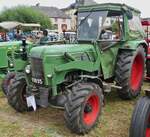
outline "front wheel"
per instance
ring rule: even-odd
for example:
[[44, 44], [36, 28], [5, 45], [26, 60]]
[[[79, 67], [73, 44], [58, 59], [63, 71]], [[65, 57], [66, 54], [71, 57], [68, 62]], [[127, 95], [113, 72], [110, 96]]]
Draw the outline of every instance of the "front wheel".
[[2, 85], [1, 85], [3, 93], [6, 95], [7, 95], [10, 84], [12, 84], [12, 80], [14, 79], [16, 73], [14, 72], [9, 72], [5, 77], [3, 81], [2, 80]]
[[119, 96], [123, 99], [131, 99], [136, 97], [140, 94], [141, 88], [143, 81], [144, 74], [145, 62], [145, 52], [143, 47], [141, 46], [139, 47], [138, 47], [136, 51], [128, 51], [124, 50], [120, 52], [118, 57], [115, 74], [116, 80], [117, 85], [122, 87], [122, 89], [120, 90], [118, 90]]
[[137, 103], [137, 104], [133, 113], [131, 122], [130, 131], [129, 137], [150, 137], [150, 98], [148, 97], [142, 97]]
[[65, 120], [68, 128], [72, 131], [78, 134], [84, 134], [89, 132], [96, 124], [101, 113], [102, 107], [103, 98], [102, 94], [102, 90], [97, 84], [91, 83], [82, 83], [74, 87], [73, 88], [72, 92], [69, 93], [67, 97], [67, 101], [65, 105]]
[[20, 73], [21, 74], [16, 74], [15, 78], [13, 80], [11, 86], [10, 84], [8, 95], [7, 93], [8, 102], [10, 105], [11, 106], [17, 111], [20, 112], [28, 111], [29, 110], [27, 106], [26, 97], [26, 87], [27, 85], [24, 74]]

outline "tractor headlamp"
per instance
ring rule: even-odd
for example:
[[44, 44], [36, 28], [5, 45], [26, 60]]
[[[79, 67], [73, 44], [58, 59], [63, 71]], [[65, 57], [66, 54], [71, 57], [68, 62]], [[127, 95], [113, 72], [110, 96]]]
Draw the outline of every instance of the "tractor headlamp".
[[20, 48], [20, 52], [23, 52], [23, 48]]
[[10, 67], [13, 67], [13, 65], [14, 64], [10, 63]]
[[46, 76], [49, 78], [51, 78], [53, 76], [49, 74], [49, 75]]
[[31, 69], [30, 65], [27, 65], [25, 69], [25, 71], [28, 75], [29, 74], [31, 73]]

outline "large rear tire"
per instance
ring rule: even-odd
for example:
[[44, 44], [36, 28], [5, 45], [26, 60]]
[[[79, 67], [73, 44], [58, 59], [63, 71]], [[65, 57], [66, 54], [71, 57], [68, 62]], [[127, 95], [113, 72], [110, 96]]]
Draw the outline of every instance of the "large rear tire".
[[78, 134], [84, 134], [89, 132], [96, 124], [101, 113], [102, 108], [103, 104], [102, 106], [103, 99], [102, 90], [97, 84], [91, 83], [81, 83], [74, 87], [73, 88], [72, 92], [70, 92], [67, 96], [67, 100], [65, 106], [65, 113], [64, 115], [67, 127], [72, 131]]
[[12, 72], [11, 72], [7, 74], [2, 82], [2, 85], [1, 85], [3, 93], [6, 95], [7, 95], [9, 87], [12, 82], [12, 81], [14, 78], [16, 73]]
[[142, 97], [142, 99], [141, 97], [139, 101], [138, 101], [133, 113], [131, 123], [130, 129], [130, 133], [129, 137], [150, 137], [150, 98], [148, 97]]
[[11, 86], [10, 84], [8, 95], [7, 93], [8, 102], [10, 105], [11, 106], [17, 111], [20, 112], [28, 111], [30, 109], [28, 109], [25, 96], [26, 96], [26, 87], [27, 85], [24, 74], [20, 73], [21, 74], [16, 74], [15, 78], [13, 80]]
[[143, 47], [141, 45], [140, 48], [139, 46], [135, 52], [131, 51], [121, 51], [119, 54], [116, 67], [115, 76], [117, 85], [122, 87], [122, 89], [120, 90], [118, 90], [119, 96], [123, 99], [132, 99], [138, 96], [140, 93], [143, 81], [144, 74], [145, 62], [145, 52]]

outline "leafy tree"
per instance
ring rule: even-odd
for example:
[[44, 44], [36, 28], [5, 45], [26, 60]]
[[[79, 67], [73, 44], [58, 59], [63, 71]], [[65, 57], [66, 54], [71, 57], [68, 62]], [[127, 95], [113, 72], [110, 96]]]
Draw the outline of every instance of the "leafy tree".
[[5, 10], [1, 12], [0, 17], [0, 22], [5, 21], [16, 21], [24, 23], [39, 23], [42, 27], [43, 29], [47, 28], [51, 29], [49, 28], [52, 28], [52, 24], [51, 21], [48, 16], [47, 16], [38, 10], [36, 9], [31, 8], [33, 7], [20, 6], [16, 6], [18, 7], [8, 8], [10, 9], [5, 9]]

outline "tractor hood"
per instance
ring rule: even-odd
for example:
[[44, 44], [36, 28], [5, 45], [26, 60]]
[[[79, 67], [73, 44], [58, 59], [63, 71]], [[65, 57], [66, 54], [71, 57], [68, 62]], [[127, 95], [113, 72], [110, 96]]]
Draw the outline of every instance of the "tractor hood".
[[47, 55], [50, 56], [63, 56], [65, 52], [66, 53], [80, 53], [85, 52], [94, 51], [94, 46], [91, 44], [65, 44], [63, 45], [57, 45], [47, 46], [35, 47], [31, 49], [30, 55], [31, 57], [40, 58], [44, 58], [42, 57]]
[[23, 41], [15, 41], [9, 42], [11, 41], [7, 42], [0, 42], [0, 47], [5, 46], [10, 47], [15, 46], [23, 43], [21, 42]]
[[[10, 41], [6, 42], [0, 42], [0, 49], [1, 47], [5, 47], [9, 50], [8, 51], [12, 49], [16, 49], [20, 47], [22, 45], [22, 41]], [[28, 45], [32, 45], [32, 43], [28, 41], [26, 42]]]

